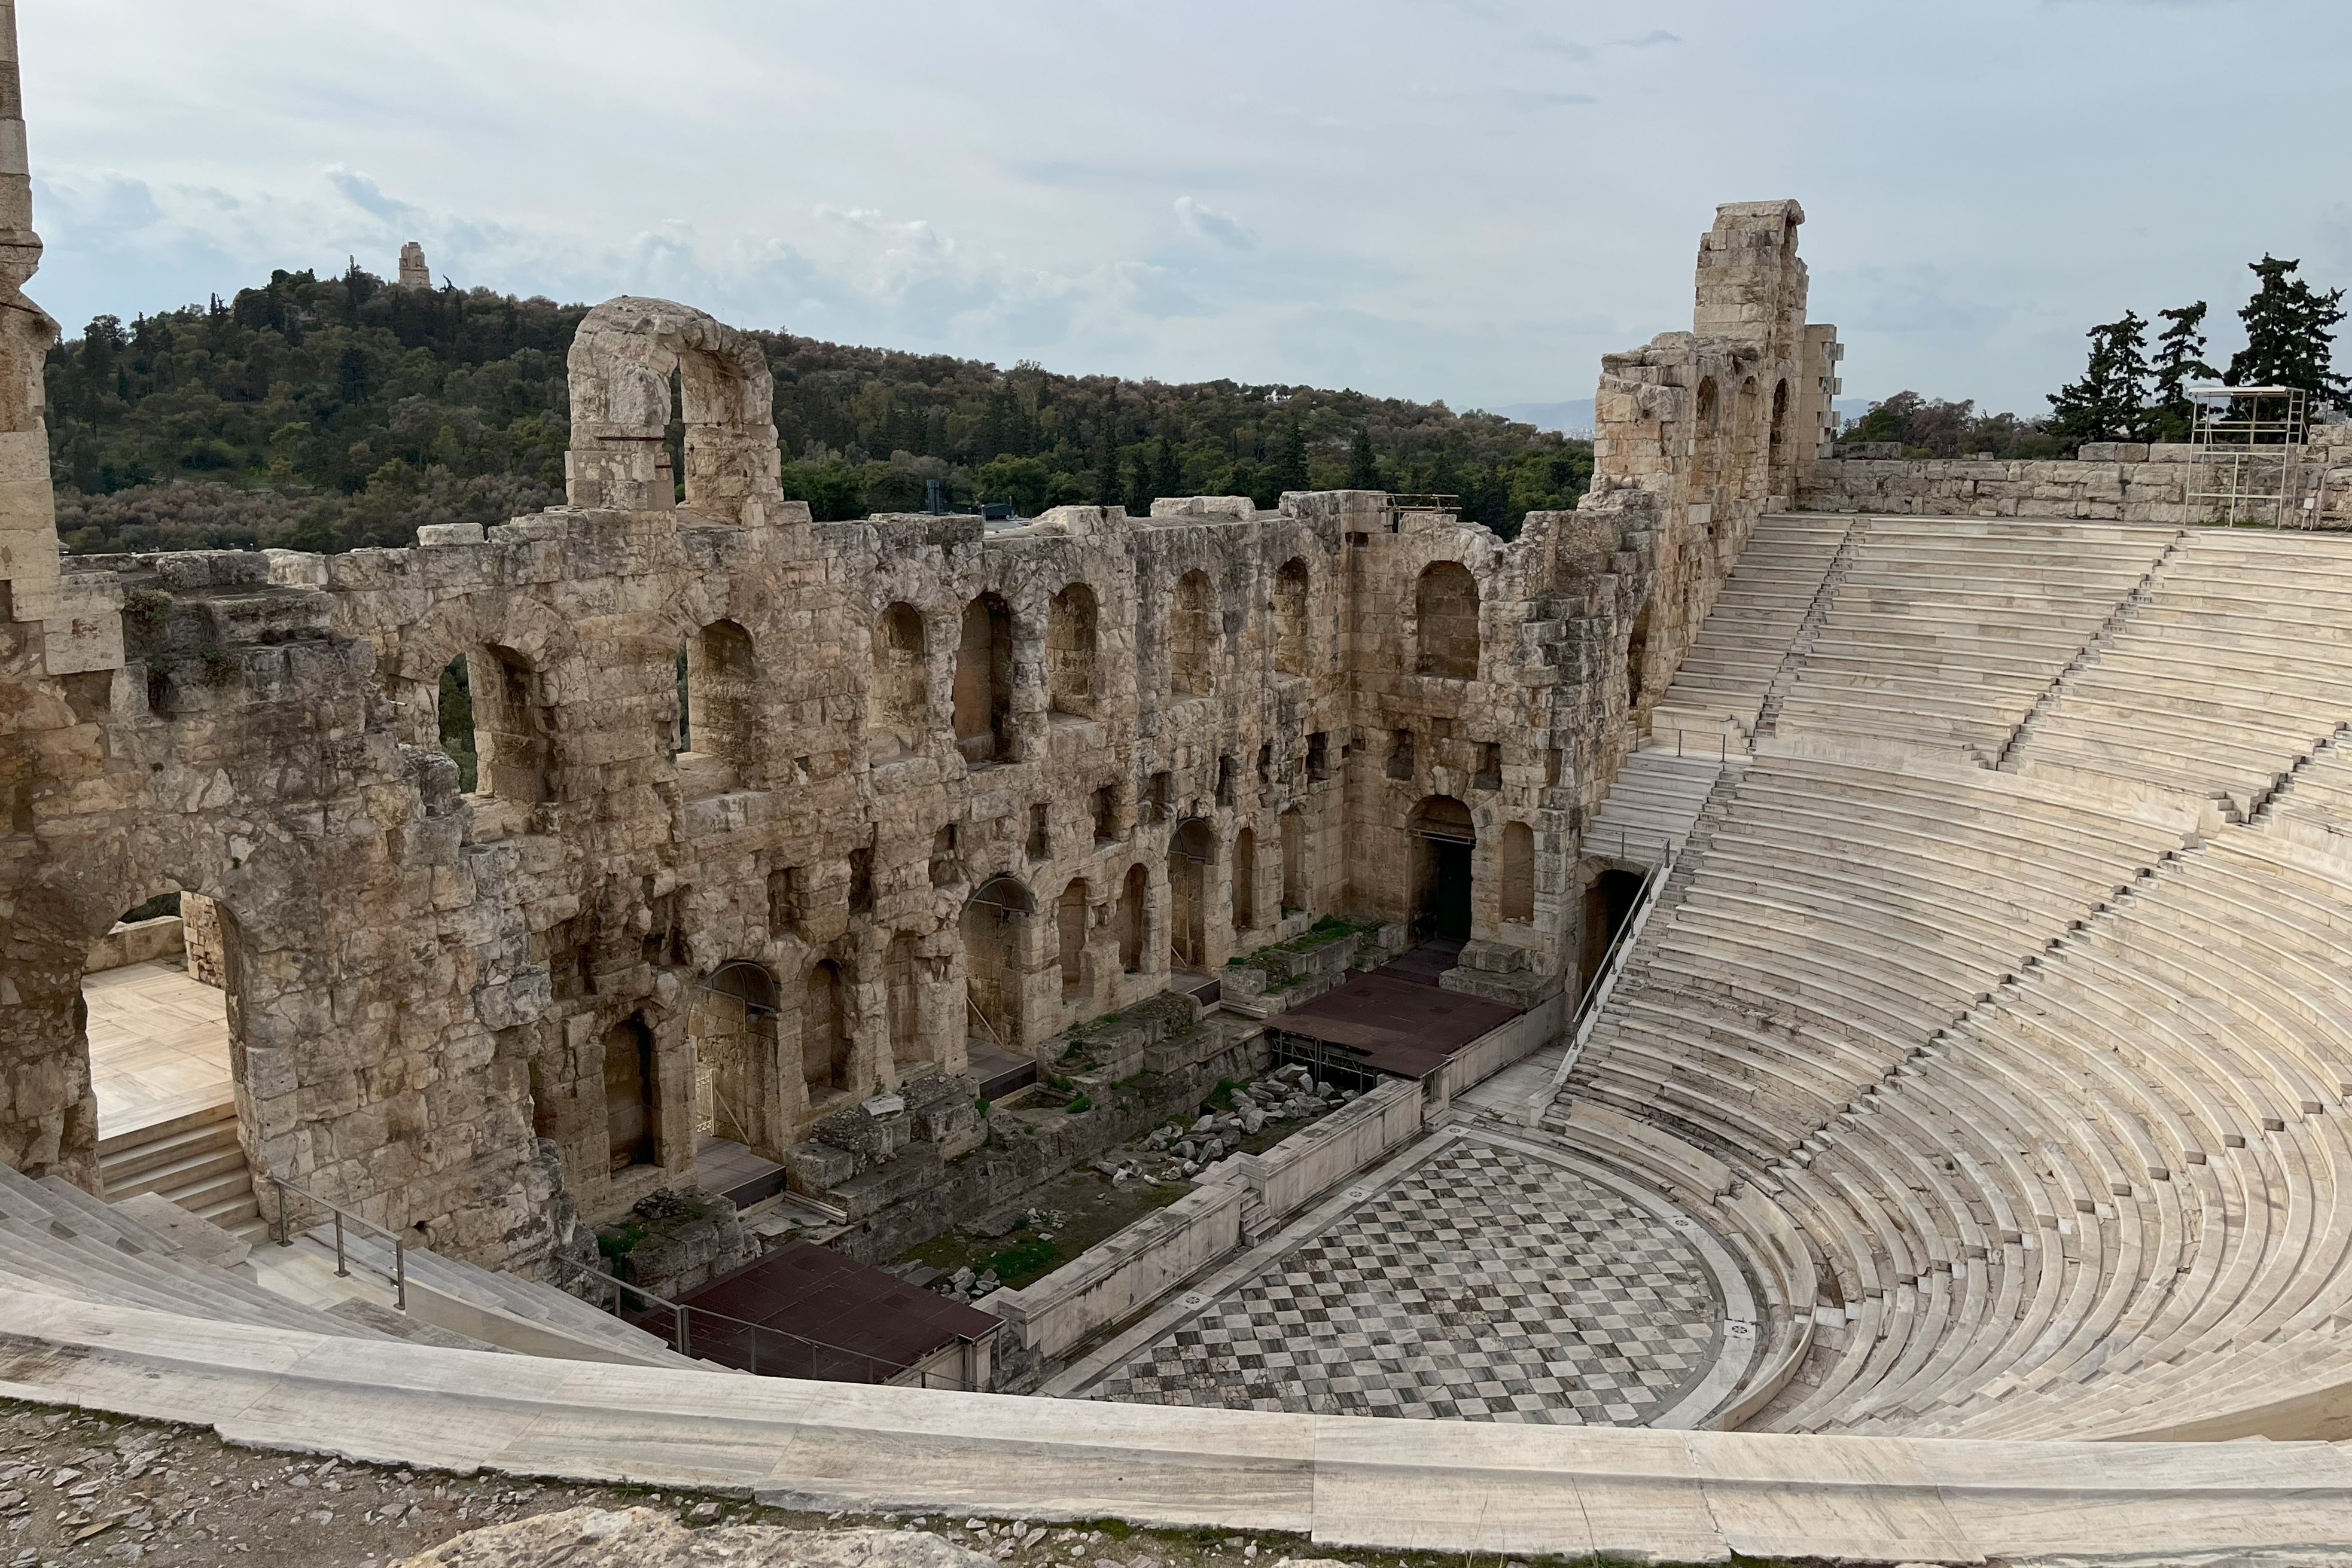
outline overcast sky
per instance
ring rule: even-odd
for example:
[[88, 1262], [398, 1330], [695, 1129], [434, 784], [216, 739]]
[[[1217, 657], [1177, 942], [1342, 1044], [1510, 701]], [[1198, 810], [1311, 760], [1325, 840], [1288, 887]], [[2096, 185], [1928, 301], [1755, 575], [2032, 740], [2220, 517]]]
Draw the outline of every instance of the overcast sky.
[[2089, 324], [2205, 297], [2227, 336], [2262, 251], [2301, 256], [2317, 282], [2352, 282], [2352, 186], [2344, 176], [2343, 83], [2352, 42], [2344, 0], [1751, 0], [1520, 4], [1512, 1], [793, 5], [772, 0], [383, 1], [19, 0], [25, 93], [46, 261], [31, 292], [73, 331], [92, 315], [163, 308], [264, 280], [272, 267], [339, 270], [350, 255], [387, 276], [407, 237], [455, 282], [588, 300], [627, 290], [676, 297], [745, 326], [1080, 371], [1342, 385], [1469, 406], [1591, 397], [1601, 352], [1689, 325], [1693, 252], [1717, 202], [1794, 196], [1805, 205], [1813, 316], [1842, 328], [1848, 394], [1912, 389], [2029, 413], [2079, 365]]

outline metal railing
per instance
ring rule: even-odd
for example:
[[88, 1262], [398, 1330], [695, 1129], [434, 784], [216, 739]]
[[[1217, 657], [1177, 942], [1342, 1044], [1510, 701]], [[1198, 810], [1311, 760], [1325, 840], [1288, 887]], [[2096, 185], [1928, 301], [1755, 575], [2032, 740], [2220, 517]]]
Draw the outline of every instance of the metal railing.
[[[864, 1352], [829, 1343], [704, 1308], [674, 1301], [576, 1260], [560, 1257], [556, 1260], [609, 1296], [604, 1309], [623, 1321], [668, 1342], [680, 1356], [712, 1361], [759, 1375], [851, 1383], [888, 1384], [914, 1370]], [[926, 1366], [908, 1385], [968, 1390], [971, 1380], [935, 1375]]]
[[1633, 902], [1605, 950], [1600, 965], [1580, 998], [1566, 1030], [1567, 1047], [1543, 1099], [1548, 1104], [1575, 1068], [1588, 1039], [1678, 860], [1676, 846], [1669, 840], [1659, 861], [1650, 868]]
[[310, 1194], [275, 1175], [265, 1176], [277, 1192], [277, 1213], [273, 1223], [275, 1244], [290, 1248], [294, 1239], [288, 1218], [289, 1194], [308, 1204], [325, 1209], [331, 1215], [337, 1278], [348, 1278], [350, 1271], [345, 1241], [345, 1224], [357, 1225], [392, 1242], [394, 1264], [390, 1277], [394, 1289], [396, 1309], [406, 1312], [405, 1244], [398, 1234]]

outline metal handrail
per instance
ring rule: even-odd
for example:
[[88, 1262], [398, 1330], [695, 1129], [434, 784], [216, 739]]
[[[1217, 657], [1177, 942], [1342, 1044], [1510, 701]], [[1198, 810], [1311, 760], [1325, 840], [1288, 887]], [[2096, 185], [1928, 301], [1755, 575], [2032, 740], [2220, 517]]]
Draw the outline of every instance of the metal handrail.
[[[558, 1254], [551, 1254], [558, 1261], [585, 1278], [612, 1287], [612, 1305], [605, 1310], [626, 1321], [622, 1306], [623, 1291], [670, 1314], [673, 1346], [678, 1354], [691, 1358], [694, 1337], [690, 1318], [697, 1313], [713, 1329], [739, 1331], [750, 1347], [750, 1374], [762, 1376], [759, 1365], [760, 1339], [762, 1334], [778, 1336], [815, 1353], [854, 1359], [866, 1366], [868, 1383], [888, 1383], [889, 1375], [908, 1371], [869, 1354], [700, 1307], [674, 1301], [611, 1274]], [[929, 1370], [920, 1373], [922, 1387], [930, 1387]], [[793, 1374], [772, 1373], [764, 1375], [789, 1376]], [[879, 1369], [885, 1375], [872, 1375]]]
[[1573, 1071], [1600, 1009], [1622, 969], [1640, 934], [1678, 858], [1675, 844], [1669, 839], [1661, 860], [1651, 868], [1617, 932], [1613, 936], [1565, 1030], [1566, 1047], [1544, 1098], [1549, 1102]]
[[395, 1307], [402, 1312], [407, 1311], [406, 1295], [405, 1249], [404, 1239], [396, 1233], [314, 1196], [273, 1174], [265, 1175], [277, 1191], [276, 1245], [288, 1248], [293, 1244], [287, 1217], [287, 1197], [289, 1192], [308, 1203], [327, 1209], [332, 1217], [337, 1278], [349, 1278], [344, 1227], [347, 1220], [376, 1233], [391, 1242], [394, 1249], [394, 1268], [392, 1278], [395, 1292]]

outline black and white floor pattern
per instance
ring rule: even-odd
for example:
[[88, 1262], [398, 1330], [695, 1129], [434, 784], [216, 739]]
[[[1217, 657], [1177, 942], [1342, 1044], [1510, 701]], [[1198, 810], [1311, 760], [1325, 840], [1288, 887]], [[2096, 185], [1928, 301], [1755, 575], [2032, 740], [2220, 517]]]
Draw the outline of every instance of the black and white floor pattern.
[[1402, 1173], [1282, 1257], [1106, 1372], [1085, 1396], [1115, 1401], [1370, 1416], [1600, 1425], [1640, 1425], [1672, 1405], [1714, 1361], [1722, 1309], [1696, 1250], [1675, 1228], [1619, 1193], [1524, 1150], [1465, 1137]]

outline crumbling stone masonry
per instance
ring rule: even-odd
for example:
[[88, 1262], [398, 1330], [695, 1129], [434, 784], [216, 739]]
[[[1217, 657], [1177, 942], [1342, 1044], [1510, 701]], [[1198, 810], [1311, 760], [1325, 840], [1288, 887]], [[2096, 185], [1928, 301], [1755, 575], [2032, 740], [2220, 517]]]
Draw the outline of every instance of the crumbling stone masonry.
[[[1452, 930], [1467, 943], [1451, 983], [1528, 1002], [1557, 991], [1579, 944], [1578, 837], [1760, 512], [1795, 495], [1834, 340], [1806, 324], [1793, 202], [1727, 205], [1702, 245], [1696, 328], [1604, 363], [1595, 488], [1575, 512], [1531, 515], [1517, 540], [1362, 491], [1160, 501], [1149, 518], [1078, 506], [991, 532], [975, 517], [897, 515], [822, 526], [779, 495], [768, 368], [745, 338], [686, 306], [625, 297], [590, 313], [571, 352], [570, 504], [493, 528], [429, 528], [415, 549], [58, 558], [38, 373], [55, 327], [18, 293], [37, 257], [20, 138], [0, 174], [0, 680], [6, 838], [0, 841], [0, 1159], [98, 1185], [79, 983], [89, 946], [125, 909], [173, 886], [214, 900], [221, 933], [241, 1132], [254, 1166], [460, 1255], [525, 1267], [559, 1243], [557, 1215], [601, 1220], [694, 1178], [698, 1100], [715, 1131], [785, 1159], [818, 1121], [900, 1090], [942, 1155], [969, 1145], [971, 1051], [1028, 1051], [1069, 1025], [1160, 994], [1175, 966], [1207, 971], [1335, 912]], [[478, 769], [470, 793], [443, 746], [443, 702], [464, 673]], [[665, 434], [673, 371], [682, 385], [685, 473], [673, 475]]]

